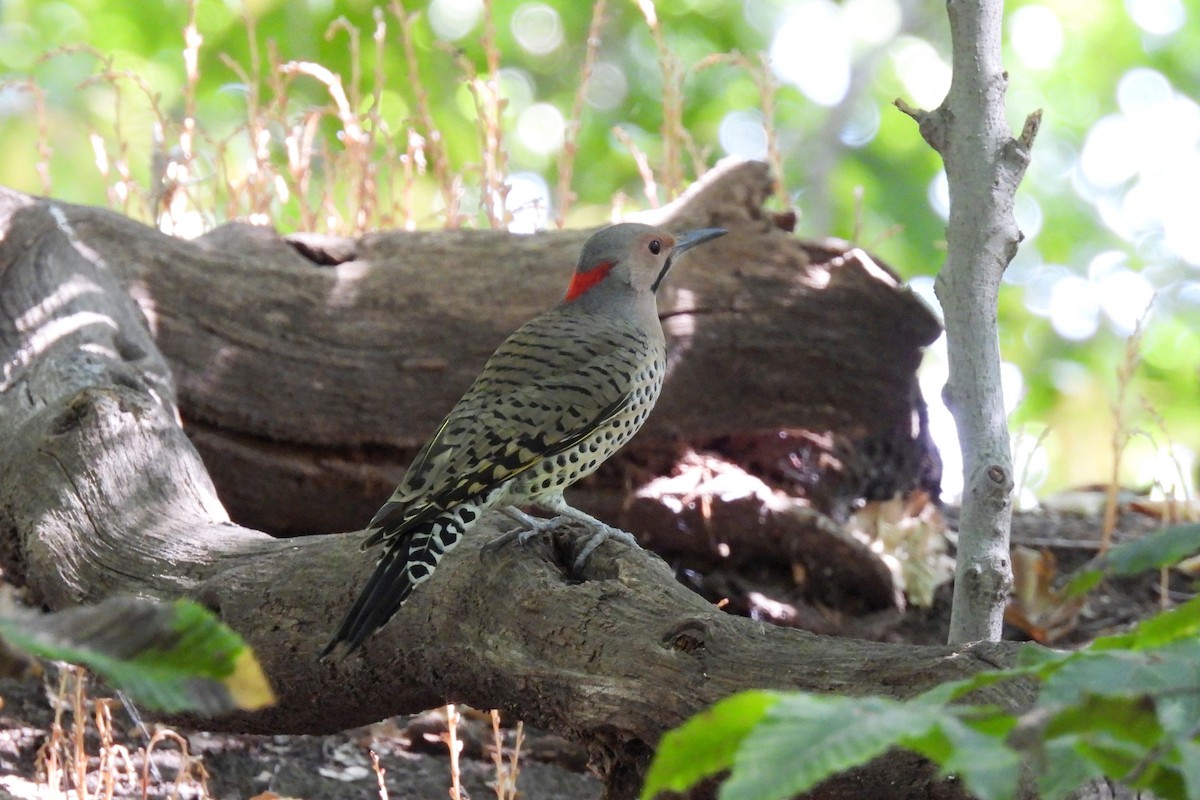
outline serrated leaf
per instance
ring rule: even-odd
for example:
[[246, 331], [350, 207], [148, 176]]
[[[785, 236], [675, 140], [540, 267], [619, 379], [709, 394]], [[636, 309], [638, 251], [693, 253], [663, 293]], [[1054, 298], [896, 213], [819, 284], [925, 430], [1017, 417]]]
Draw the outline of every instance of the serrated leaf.
[[1185, 739], [1177, 742], [1176, 746], [1178, 767], [1185, 786], [1185, 797], [1189, 800], [1200, 800], [1200, 742]]
[[1078, 595], [1090, 589], [1103, 577], [1111, 575], [1132, 575], [1151, 569], [1171, 566], [1188, 557], [1200, 552], [1200, 523], [1167, 527], [1153, 533], [1113, 547], [1090, 567], [1074, 576], [1065, 589], [1066, 595]]
[[941, 706], [919, 703], [905, 703], [878, 697], [855, 698], [801, 694], [783, 696], [768, 712], [763, 722], [744, 739], [734, 758], [732, 773], [719, 792], [720, 800], [784, 800], [810, 788], [831, 775], [868, 762], [906, 737], [921, 737], [945, 711]]
[[1121, 697], [1086, 695], [1076, 704], [1064, 707], [1050, 720], [1045, 729], [1046, 739], [1077, 734], [1093, 740], [1126, 743], [1142, 750], [1149, 750], [1161, 741], [1163, 732], [1157, 721], [1153, 701], [1146, 697]]
[[702, 780], [731, 767], [735, 752], [751, 729], [761, 722], [768, 710], [781, 697], [777, 692], [751, 691], [737, 694], [719, 702], [710, 709], [694, 716], [678, 728], [665, 734], [662, 739], [649, 769], [641, 795], [642, 800], [649, 800], [662, 791], [683, 792]]
[[36, 656], [86, 666], [145, 707], [168, 712], [192, 711], [210, 716], [241, 708], [251, 710], [274, 703], [274, 697], [259, 664], [245, 642], [206, 609], [192, 601], [180, 600], [170, 603], [131, 597], [109, 599], [99, 604], [47, 614], [10, 613], [0, 619], [0, 634], [10, 643]]
[[[1046, 752], [1054, 754], [1054, 759], [1043, 766], [1043, 774], [1039, 776], [1039, 784], [1043, 785], [1053, 778], [1056, 791], [1044, 791], [1049, 796], [1062, 796], [1085, 780], [1102, 774], [1118, 780], [1123, 779], [1148, 756], [1163, 738], [1163, 732], [1156, 719], [1153, 701], [1144, 697], [1108, 697], [1086, 696], [1076, 705], [1067, 706], [1054, 715], [1045, 728]], [[1072, 787], [1070, 780], [1078, 781]]]
[[1136, 698], [1151, 693], [1173, 693], [1180, 696], [1200, 693], [1200, 640], [1184, 640], [1152, 650], [1085, 650], [1075, 653], [1045, 680], [1039, 699], [1040, 703], [1079, 703], [1084, 695], [1113, 696]]
[[1180, 771], [1173, 767], [1165, 764], [1158, 759], [1147, 764], [1143, 773], [1134, 780], [1130, 780], [1126, 782], [1131, 788], [1148, 790], [1154, 797], [1173, 799], [1187, 797], [1185, 780]]
[[1111, 650], [1115, 649], [1142, 650], [1160, 647], [1172, 642], [1200, 637], [1200, 595], [1177, 607], [1140, 622], [1133, 630], [1127, 633], [1098, 638], [1090, 644], [1088, 650]]
[[942, 705], [962, 698], [971, 693], [1007, 680], [1011, 680], [1021, 677], [1022, 673], [1021, 669], [1009, 669], [1007, 670], [990, 670], [977, 673], [971, 677], [934, 686], [913, 698], [913, 702]]
[[1038, 787], [1038, 796], [1044, 800], [1059, 800], [1073, 793], [1084, 783], [1090, 780], [1101, 777], [1102, 773], [1097, 765], [1083, 756], [1076, 748], [1076, 736], [1065, 736], [1054, 740], [1046, 741], [1037, 758], [1035, 773]]
[[936, 726], [924, 737], [905, 738], [901, 743], [938, 763], [943, 774], [955, 774], [963, 781], [971, 793], [982, 800], [1008, 800], [1015, 797], [1019, 781], [1021, 762], [1019, 754], [1005, 742], [1005, 737], [1015, 723], [1015, 719], [999, 710], [968, 723], [962, 718], [962, 714], [977, 714], [979, 710], [967, 707], [949, 708]]

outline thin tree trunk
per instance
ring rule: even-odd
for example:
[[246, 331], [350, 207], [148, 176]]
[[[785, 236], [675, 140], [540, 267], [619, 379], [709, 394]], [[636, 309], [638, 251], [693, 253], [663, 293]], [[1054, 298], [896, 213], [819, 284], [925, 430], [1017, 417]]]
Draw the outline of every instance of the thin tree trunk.
[[1029, 116], [1019, 141], [1011, 138], [1005, 116], [1006, 75], [1001, 59], [1002, 0], [949, 0], [948, 5], [953, 55], [953, 75], [950, 91], [940, 107], [932, 112], [914, 109], [897, 99], [897, 106], [918, 121], [923, 138], [943, 157], [951, 196], [946, 261], [934, 285], [944, 311], [949, 360], [949, 377], [944, 396], [956, 422], [963, 453], [964, 487], [949, 641], [954, 642], [1000, 639], [1004, 605], [1012, 583], [1009, 543], [1013, 474], [1001, 385], [997, 317], [998, 293], [1004, 270], [1015, 254], [1021, 237], [1013, 213], [1014, 195], [1025, 170], [1040, 120], [1040, 111]]

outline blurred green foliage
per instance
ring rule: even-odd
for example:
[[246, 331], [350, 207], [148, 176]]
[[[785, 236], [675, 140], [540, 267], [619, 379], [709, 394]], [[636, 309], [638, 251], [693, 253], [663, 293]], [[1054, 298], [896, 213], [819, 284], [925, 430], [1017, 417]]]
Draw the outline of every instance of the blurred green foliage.
[[[753, 691], [732, 695], [664, 735], [650, 767], [641, 798], [651, 800], [666, 791], [681, 792], [728, 770], [717, 796], [722, 800], [784, 800], [805, 792], [828, 777], [867, 763], [896, 746], [935, 761], [943, 775], [953, 775], [974, 796], [986, 800], [1010, 800], [1018, 795], [1022, 775], [1036, 785], [1036, 796], [1052, 800], [1073, 796], [1079, 787], [1103, 777], [1132, 789], [1144, 789], [1165, 800], [1200, 800], [1200, 672], [1195, 667], [1200, 654], [1200, 597], [1141, 623], [1128, 633], [1100, 638], [1081, 651], [1056, 651], [1027, 643], [1014, 667], [943, 684], [909, 699]], [[968, 704], [971, 693], [995, 684], [1019, 679], [1031, 682], [1037, 688], [1036, 700], [1019, 714], [998, 706]]]
[[[1200, 171], [1200, 129], [1183, 90], [1200, 80], [1200, 27], [1182, 0], [1011, 2], [1007, 18], [1010, 120], [1016, 130], [1033, 108], [1044, 108], [1045, 119], [1017, 208], [1027, 239], [1001, 296], [1002, 352], [1023, 380], [1014, 389], [1015, 422], [1033, 436], [1046, 425], [1053, 429], [1031, 457], [1026, 484], [1041, 491], [1108, 478], [1116, 368], [1135, 313], [1118, 309], [1126, 285], [1158, 293], [1139, 349], [1142, 361], [1129, 403], [1138, 431], [1127, 453], [1126, 483], [1182, 488], [1181, 471], [1194, 483], [1195, 453], [1200, 447], [1200, 245], [1158, 207], [1196, 202], [1196, 195], [1165, 196], [1187, 181], [1160, 173]], [[762, 157], [762, 117], [770, 102], [788, 202], [801, 210], [800, 235], [852, 238], [870, 247], [926, 293], [941, 263], [944, 225], [935, 188], [941, 164], [907, 118], [889, 105], [896, 96], [924, 106], [938, 103], [949, 77], [945, 4], [931, 0], [661, 0], [656, 7], [659, 29], [682, 78], [682, 124], [708, 165], [731, 150]], [[203, 137], [200, 165], [190, 179], [200, 185], [244, 182], [255, 148], [246, 133], [248, 104], [277, 105], [267, 126], [269, 159], [285, 163], [285, 137], [310, 109], [325, 109], [317, 134], [331, 153], [346, 142], [326, 88], [311, 78], [292, 77], [284, 99], [272, 94], [273, 62], [312, 61], [339, 74], [358, 113], [367, 113], [379, 88], [374, 158], [396, 161], [405, 153], [409, 126], [419, 123], [417, 86], [425, 91], [453, 173], [461, 177], [466, 224], [486, 224], [479, 210], [481, 134], [465, 68], [487, 73], [483, 0], [407, 1], [421, 76], [410, 76], [395, 13], [376, 0], [196, 0], [196, 26], [202, 38], [194, 109]], [[177, 149], [187, 102], [183, 35], [190, 9], [183, 0], [134, 4], [112, 0], [8, 0], [0, 5], [0, 184], [69, 201], [114, 205], [144, 216], [150, 212], [114, 190], [121, 168], [147, 194], [154, 157]], [[595, 225], [610, 218], [616, 197], [626, 211], [645, 206], [643, 182], [632, 154], [612, 129], [619, 126], [660, 171], [673, 134], [663, 137], [665, 84], [655, 33], [635, 0], [608, 0], [589, 95], [581, 117], [568, 226]], [[551, 226], [557, 204], [558, 140], [551, 108], [569, 122], [581, 77], [593, 7], [564, 0], [493, 2], [508, 173], [544, 183]], [[1167, 159], [1098, 186], [1081, 161], [1100, 122], [1125, 114], [1135, 132], [1176, 125], [1178, 157], [1157, 142], [1131, 138], [1127, 150]], [[410, 186], [417, 226], [443, 225], [444, 204], [431, 169]], [[779, 73], [773, 98], [762, 97], [759, 76], [729, 62], [694, 68], [713, 54], [737, 51], [753, 63], [770, 50]], [[313, 161], [313, 183], [331, 185], [335, 202], [349, 196], [331, 158]], [[284, 230], [306, 223], [294, 201], [274, 201], [265, 217]], [[240, 207], [213, 199], [203, 221], [209, 226]], [[1164, 124], [1140, 129], [1137, 115], [1170, 107]], [[109, 175], [97, 169], [93, 133], [106, 143]], [[343, 16], [361, 39], [355, 59], [347, 30], [329, 30]], [[159, 145], [148, 93], [168, 123]], [[371, 36], [380, 21], [387, 26], [380, 59]], [[681, 187], [659, 183], [657, 201], [666, 202]], [[95, 79], [107, 66], [138, 78]], [[1170, 96], [1138, 100], [1164, 83]], [[691, 156], [684, 152], [685, 179], [696, 176]], [[400, 217], [382, 215], [372, 222], [398, 225]], [[239, 72], [259, 81], [257, 98]], [[399, 201], [398, 183], [382, 192]], [[224, 148], [224, 168], [211, 152]]]

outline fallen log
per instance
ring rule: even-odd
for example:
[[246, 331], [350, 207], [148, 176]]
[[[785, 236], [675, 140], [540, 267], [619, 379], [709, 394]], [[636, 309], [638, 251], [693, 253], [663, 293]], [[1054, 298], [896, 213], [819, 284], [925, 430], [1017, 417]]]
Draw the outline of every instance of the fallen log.
[[[319, 664], [315, 656], [373, 565], [358, 551], [361, 533], [279, 539], [230, 521], [204, 463], [181, 423], [179, 407], [219, 432], [258, 425], [250, 451], [272, 455], [275, 439], [297, 438], [346, 451], [414, 441], [427, 420], [404, 393], [438, 384], [434, 394], [451, 390], [429, 375], [463, 374], [464, 365], [433, 372], [397, 368], [394, 352], [367, 363], [359, 347], [315, 338], [323, 319], [292, 318], [266, 301], [325, 289], [322, 315], [337, 317], [343, 276], [298, 286], [295, 271], [258, 263], [254, 279], [232, 281], [200, 306], [225, 308], [224, 316], [178, 318], [185, 306], [157, 305], [152, 269], [184, 261], [182, 297], [222, 285], [199, 281], [200, 267], [249, 269], [247, 253], [170, 240], [106, 212], [68, 207], [7, 192], [0, 195], [0, 485], [0, 561], [9, 580], [24, 585], [33, 600], [54, 609], [120, 594], [198, 598], [251, 642], [279, 697], [279, 705], [261, 712], [191, 722], [198, 727], [261, 732], [328, 732], [452, 701], [495, 708], [585, 743], [612, 799], [634, 797], [653, 745], [666, 729], [740, 688], [765, 687], [908, 696], [938, 683], [1013, 662], [1014, 644], [979, 644], [960, 648], [900, 646], [816, 636], [726, 615], [676, 583], [666, 565], [649, 553], [607, 542], [580, 575], [570, 573], [571, 549], [589, 532], [576, 529], [482, 559], [479, 548], [501, 521], [486, 516], [475, 535], [446, 557], [436, 575], [357, 656], [337, 665]], [[897, 752], [819, 789], [817, 797], [926, 797], [936, 780], [927, 763]], [[384, 432], [395, 405], [350, 380], [341, 393], [326, 389], [374, 364], [392, 363], [388, 378], [401, 381], [392, 398], [417, 419], [406, 434]], [[260, 517], [285, 519], [311, 507], [295, 483], [290, 494], [264, 494]], [[313, 364], [299, 355], [314, 346], [355, 365], [339, 375], [302, 372]], [[1018, 708], [1028, 700], [1026, 687], [1004, 683], [980, 698]], [[675, 398], [676, 408], [696, 408], [688, 424], [703, 429], [718, 407]], [[255, 383], [249, 351], [282, 364]], [[256, 281], [274, 288], [256, 292], [257, 308], [240, 296]], [[938, 797], [962, 797], [961, 787], [940, 781]], [[409, 358], [426, 359], [424, 345], [413, 344]], [[371, 423], [346, 422], [358, 408]], [[448, 234], [447, 249], [461, 244], [460, 234]]]

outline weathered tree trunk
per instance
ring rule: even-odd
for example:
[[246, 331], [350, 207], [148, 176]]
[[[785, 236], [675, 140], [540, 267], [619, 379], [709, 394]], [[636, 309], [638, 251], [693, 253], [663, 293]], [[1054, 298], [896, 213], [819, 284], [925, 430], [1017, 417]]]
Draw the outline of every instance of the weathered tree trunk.
[[[431, 405], [450, 395], [474, 366], [432, 363], [460, 346], [480, 359], [517, 313], [478, 290], [491, 280], [495, 299], [512, 300], [514, 275], [521, 275], [530, 296], [552, 296], [538, 261], [568, 262], [579, 237], [555, 234], [526, 239], [495, 234], [424, 234], [411, 238], [426, 253], [465, 253], [462, 280], [437, 282], [440, 288], [475, 282], [472, 306], [418, 288], [421, 264], [374, 270], [366, 261], [316, 269], [268, 232], [240, 228], [196, 246], [168, 239], [109, 213], [62, 206], [4, 193], [0, 200], [0, 553], [7, 579], [27, 584], [34, 599], [56, 608], [122, 593], [198, 597], [251, 642], [280, 698], [276, 708], [194, 724], [246, 731], [323, 733], [454, 700], [503, 710], [586, 743], [613, 799], [634, 796], [650, 749], [666, 729], [739, 688], [774, 687], [902, 696], [1012, 660], [1011, 645], [925, 648], [826, 638], [728, 616], [674, 582], [667, 566], [649, 554], [609, 542], [579, 575], [566, 568], [579, 531], [481, 558], [479, 544], [495, 531], [493, 517], [445, 559], [437, 574], [357, 656], [338, 666], [317, 663], [316, 654], [373, 566], [358, 550], [361, 534], [277, 539], [230, 522], [201, 459], [179, 423], [179, 397], [189, 420], [245, 462], [234, 475], [265, 494], [256, 518], [297, 521], [313, 506], [304, 496], [326, 467], [358, 491], [376, 484], [373, 447], [398, 450], [416, 443], [434, 418]], [[701, 431], [728, 408], [713, 398], [750, 367], [721, 361], [737, 343], [714, 343], [703, 382], [686, 359], [704, 351], [703, 317], [676, 343], [676, 376], [691, 374], [705, 396], [670, 395], [656, 427]], [[926, 797], [935, 778], [926, 764], [903, 754], [895, 754], [820, 789], [817, 797]], [[726, 259], [753, 252], [779, 272], [770, 289], [806, 294], [784, 236], [764, 219], [718, 219], [731, 228]], [[677, 286], [714, 281], [713, 295], [676, 288], [675, 305], [734, 307], [740, 296], [733, 276], [702, 278], [696, 264]], [[312, 472], [292, 471], [290, 493], [252, 471], [304, 463]], [[984, 698], [1015, 707], [1027, 701], [1023, 686], [1001, 684]], [[781, 375], [776, 393], [764, 393], [763, 406], [780, 411], [797, 402]], [[857, 404], [888, 403], [912, 417], [908, 398], [848, 399], [830, 418]], [[825, 285], [868, 280], [852, 269], [827, 268]], [[748, 259], [737, 262], [747, 281], [768, 282]], [[743, 409], [760, 426], [777, 425], [763, 409]], [[961, 797], [961, 789], [944, 783], [938, 796]], [[821, 396], [829, 387], [799, 387], [795, 391]], [[444, 350], [423, 338], [439, 330]], [[337, 453], [328, 465], [317, 454]]]

